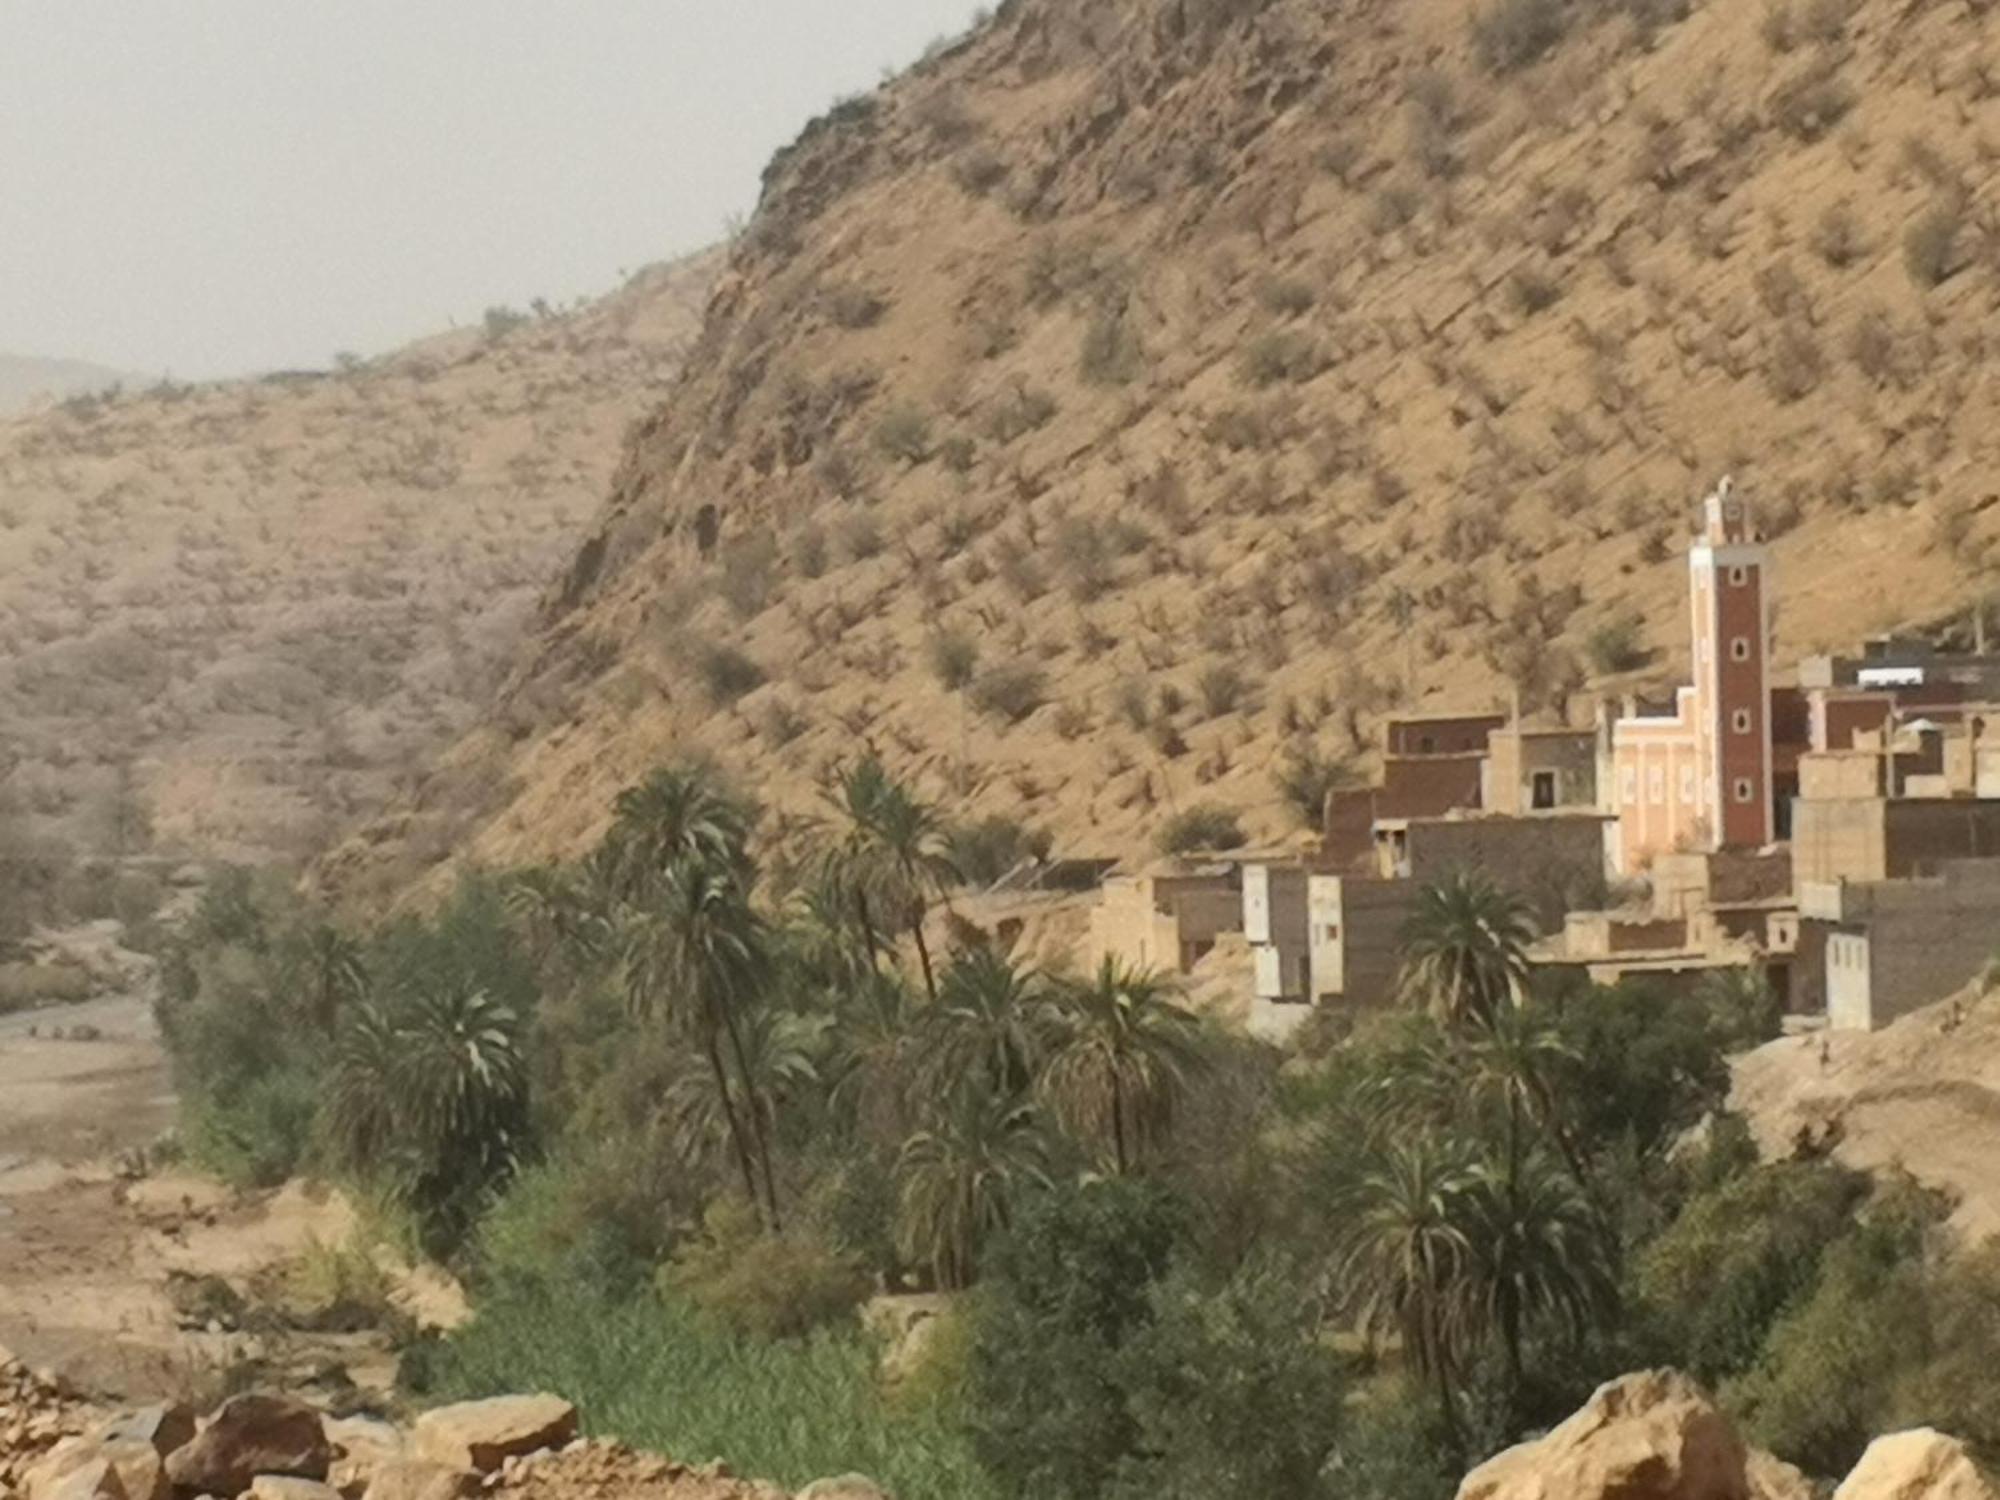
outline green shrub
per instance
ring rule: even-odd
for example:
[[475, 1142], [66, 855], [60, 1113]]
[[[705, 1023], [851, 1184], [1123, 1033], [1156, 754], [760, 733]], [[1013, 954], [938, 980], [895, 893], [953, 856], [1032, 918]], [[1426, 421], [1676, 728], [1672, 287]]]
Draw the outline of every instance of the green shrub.
[[183, 1111], [183, 1131], [192, 1161], [233, 1185], [247, 1187], [274, 1187], [297, 1173], [309, 1158], [315, 1139], [321, 1081], [316, 1071], [290, 1065], [249, 1079], [229, 1089], [202, 1089], [190, 1094]]
[[1586, 643], [1585, 652], [1594, 669], [1601, 674], [1615, 674], [1634, 670], [1648, 659], [1643, 640], [1643, 619], [1636, 614], [1623, 614], [1593, 630]]
[[1562, 0], [1497, 0], [1474, 13], [1471, 23], [1472, 43], [1481, 62], [1489, 71], [1500, 73], [1513, 72], [1538, 60], [1562, 38], [1565, 22]]
[[1284, 1496], [1296, 1500], [1355, 1493], [1323, 1473], [1341, 1424], [1344, 1377], [1341, 1357], [1299, 1317], [1311, 1289], [1268, 1267], [1252, 1266], [1217, 1289], [1182, 1271], [1153, 1286], [1150, 1320], [1128, 1340], [1117, 1358], [1117, 1374], [1135, 1430], [1134, 1450], [1120, 1467], [1119, 1493], [1168, 1500], [1205, 1500], [1224, 1495]]
[[948, 838], [953, 864], [964, 881], [972, 887], [989, 886], [1028, 859], [1046, 859], [1052, 847], [1052, 837], [1044, 830], [1031, 828], [1008, 815], [996, 814], [953, 828]]
[[969, 634], [955, 630], [941, 630], [930, 638], [927, 649], [931, 667], [940, 684], [948, 690], [955, 691], [965, 688], [973, 679], [978, 660], [978, 645]]
[[867, 1473], [902, 1500], [999, 1500], [994, 1486], [975, 1460], [951, 1406], [906, 1408], [891, 1403], [880, 1388], [875, 1345], [858, 1331], [830, 1330], [781, 1343], [734, 1336], [677, 1299], [605, 1297], [566, 1283], [483, 1300], [472, 1322], [441, 1342], [406, 1352], [401, 1370], [409, 1389], [432, 1400], [474, 1398], [527, 1389], [551, 1390], [577, 1403], [589, 1430], [667, 1454], [721, 1458], [737, 1472], [771, 1479], [790, 1491], [827, 1475]]
[[1954, 201], [1935, 203], [1908, 227], [1904, 239], [1905, 264], [1912, 279], [1918, 286], [1926, 289], [1940, 285], [1961, 269], [1960, 241], [1963, 234], [1964, 211]]
[[975, 1449], [990, 1470], [1015, 1494], [1097, 1495], [1137, 1443], [1138, 1428], [1114, 1379], [1120, 1346], [1151, 1316], [1151, 1286], [1166, 1270], [1178, 1232], [1179, 1214], [1159, 1189], [1115, 1178], [1046, 1194], [1030, 1202], [991, 1257], [990, 1276], [976, 1310], [971, 1363], [971, 1424]]
[[1243, 844], [1244, 836], [1236, 811], [1224, 807], [1202, 804], [1187, 809], [1168, 818], [1161, 826], [1157, 835], [1157, 846], [1164, 855], [1180, 855], [1237, 848]]
[[1304, 330], [1287, 328], [1268, 331], [1255, 337], [1244, 352], [1243, 375], [1247, 383], [1260, 388], [1283, 382], [1300, 383], [1310, 380], [1326, 368], [1328, 361], [1317, 338]]
[[882, 417], [875, 428], [874, 439], [877, 447], [885, 454], [913, 465], [925, 462], [931, 454], [931, 432], [929, 418], [916, 406], [905, 404], [893, 408]]
[[1288, 750], [1276, 774], [1276, 783], [1283, 798], [1305, 827], [1315, 829], [1322, 827], [1328, 795], [1352, 779], [1353, 771], [1349, 762], [1339, 754], [1323, 752], [1315, 744], [1301, 743]]
[[725, 644], [711, 644], [699, 650], [695, 662], [697, 673], [711, 704], [719, 708], [732, 704], [764, 683], [766, 676], [762, 668], [741, 649]]
[[690, 1184], [666, 1142], [644, 1136], [602, 1135], [578, 1140], [518, 1174], [480, 1224], [472, 1258], [472, 1282], [480, 1295], [509, 1295], [564, 1286], [579, 1286], [605, 1294], [629, 1294], [644, 1286], [673, 1243], [677, 1205], [686, 1205]]
[[976, 709], [1017, 723], [1033, 712], [1045, 701], [1045, 678], [1039, 667], [1028, 661], [1022, 660], [996, 665], [979, 674], [970, 687], [968, 697]]
[[1236, 712], [1245, 705], [1252, 687], [1241, 668], [1230, 662], [1216, 662], [1205, 668], [1197, 680], [1197, 690], [1204, 716], [1214, 718]]
[[1080, 373], [1087, 383], [1101, 385], [1121, 385], [1129, 383], [1141, 373], [1143, 366], [1143, 351], [1136, 335], [1131, 328], [1126, 310], [1121, 307], [1100, 309], [1085, 328], [1080, 358]]
[[762, 1340], [793, 1338], [852, 1318], [869, 1291], [867, 1279], [854, 1259], [831, 1250], [800, 1233], [765, 1233], [752, 1206], [739, 1197], [716, 1199], [704, 1216], [702, 1234], [684, 1243], [661, 1274], [662, 1288], [681, 1297], [737, 1335]]

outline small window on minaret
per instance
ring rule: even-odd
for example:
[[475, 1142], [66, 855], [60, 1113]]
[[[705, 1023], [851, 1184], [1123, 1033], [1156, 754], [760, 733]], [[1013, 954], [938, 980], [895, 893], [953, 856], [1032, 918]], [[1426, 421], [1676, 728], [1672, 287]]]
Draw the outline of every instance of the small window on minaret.
[[1747, 637], [1738, 636], [1731, 639], [1730, 652], [1732, 660], [1739, 662], [1749, 661], [1751, 655], [1750, 642]]
[[1749, 569], [1743, 565], [1732, 565], [1728, 571], [1728, 580], [1731, 585], [1740, 587], [1748, 583]]
[[1738, 708], [1732, 712], [1732, 730], [1739, 734], [1746, 734], [1750, 732], [1752, 727], [1752, 716], [1750, 710], [1743, 708]]
[[1750, 803], [1754, 798], [1754, 785], [1750, 778], [1737, 778], [1734, 783], [1734, 792], [1736, 801], [1740, 803]]

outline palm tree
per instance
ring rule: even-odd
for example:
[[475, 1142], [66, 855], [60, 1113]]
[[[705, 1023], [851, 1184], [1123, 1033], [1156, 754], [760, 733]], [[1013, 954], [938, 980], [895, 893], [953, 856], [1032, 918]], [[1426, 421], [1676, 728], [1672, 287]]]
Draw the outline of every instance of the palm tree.
[[833, 855], [841, 879], [850, 888], [871, 955], [878, 947], [877, 921], [884, 917], [898, 918], [912, 934], [928, 994], [934, 1001], [939, 993], [923, 924], [933, 898], [946, 892], [960, 877], [948, 848], [946, 829], [936, 809], [891, 775], [872, 751], [838, 773], [830, 799], [848, 826]]
[[[816, 1087], [820, 1076], [820, 1062], [834, 1018], [826, 1015], [810, 1016], [765, 1004], [749, 1009], [739, 1020], [745, 1071], [739, 1076], [737, 1102], [753, 1116], [762, 1139], [768, 1140], [775, 1130], [782, 1103]], [[688, 1156], [705, 1155], [713, 1143], [728, 1139], [724, 1097], [716, 1091], [712, 1072], [689, 1072], [670, 1086], [666, 1104]]]
[[1049, 1182], [1049, 1150], [1037, 1113], [1025, 1093], [987, 1087], [977, 1078], [938, 1097], [935, 1119], [905, 1143], [898, 1164], [898, 1251], [911, 1262], [929, 1266], [936, 1286], [953, 1291], [970, 1285], [976, 1274], [981, 1248], [989, 1237], [1007, 1226], [1020, 1193]]
[[1054, 1041], [1040, 1080], [1060, 1119], [1075, 1132], [1109, 1142], [1113, 1171], [1123, 1176], [1153, 1136], [1169, 1124], [1191, 1078], [1203, 1062], [1198, 1018], [1175, 1002], [1169, 985], [1154, 973], [1130, 969], [1108, 954], [1090, 983], [1058, 990], [1052, 1027]]
[[1025, 1091], [1035, 1076], [1045, 1053], [1050, 1021], [1050, 989], [1032, 968], [1018, 968], [990, 946], [981, 944], [959, 953], [942, 978], [937, 1004], [924, 1015], [920, 1087], [937, 1095], [969, 1078], [977, 1078], [996, 1091], [1010, 1094]]
[[1428, 1006], [1444, 1023], [1456, 1027], [1485, 1022], [1505, 1007], [1517, 1003], [1529, 976], [1525, 949], [1534, 936], [1525, 903], [1477, 871], [1460, 869], [1422, 890], [1403, 934], [1402, 992], [1410, 1001]]
[[322, 921], [295, 935], [286, 953], [285, 972], [288, 987], [305, 998], [308, 1020], [324, 1036], [333, 1036], [342, 1009], [360, 1000], [368, 990], [368, 976], [360, 943], [331, 923]]
[[625, 910], [619, 946], [627, 996], [641, 1013], [662, 1014], [697, 1040], [710, 1071], [715, 1100], [725, 1122], [748, 1196], [762, 1207], [770, 1227], [778, 1228], [778, 1212], [768, 1144], [754, 1108], [732, 1083], [722, 1055], [725, 1041], [733, 1053], [739, 1080], [749, 1080], [751, 1071], [738, 1013], [752, 1002], [768, 972], [766, 928], [750, 905], [734, 870], [686, 857], [667, 867], [652, 884], [647, 904]]
[[641, 900], [649, 886], [676, 866], [692, 861], [737, 875], [746, 888], [752, 883], [747, 841], [754, 818], [752, 807], [723, 790], [714, 771], [694, 763], [660, 768], [616, 799], [613, 824], [602, 845], [602, 879], [613, 895], [628, 901]]
[[1522, 1383], [1522, 1344], [1525, 1325], [1535, 1317], [1558, 1319], [1573, 1340], [1582, 1338], [1596, 1317], [1616, 1303], [1616, 1283], [1603, 1219], [1568, 1174], [1538, 1151], [1517, 1162], [1483, 1163], [1475, 1169], [1463, 1206], [1471, 1245], [1470, 1288], [1481, 1323], [1499, 1331], [1511, 1390], [1518, 1392]]
[[575, 867], [545, 865], [515, 872], [506, 879], [502, 894], [503, 903], [538, 966], [547, 967], [558, 955], [571, 954], [589, 961], [602, 950], [608, 931], [608, 912], [614, 901], [607, 887], [608, 864], [599, 852]]
[[1499, 1010], [1466, 1041], [1464, 1050], [1465, 1082], [1470, 1097], [1496, 1102], [1505, 1116], [1505, 1157], [1511, 1182], [1518, 1174], [1527, 1147], [1526, 1127], [1532, 1123], [1554, 1142], [1576, 1184], [1588, 1195], [1593, 1193], [1588, 1169], [1563, 1116], [1550, 1077], [1560, 1066], [1575, 1059], [1574, 1052], [1542, 1017], [1524, 1007]]
[[840, 993], [832, 1036], [829, 1100], [839, 1113], [879, 1139], [900, 1140], [907, 1110], [921, 1014], [902, 975], [871, 973]]
[[1468, 1166], [1431, 1136], [1421, 1135], [1383, 1146], [1375, 1163], [1363, 1171], [1346, 1194], [1349, 1219], [1338, 1269], [1339, 1282], [1360, 1292], [1360, 1324], [1371, 1336], [1389, 1328], [1399, 1334], [1403, 1356], [1415, 1376], [1432, 1384], [1446, 1429], [1457, 1438], [1454, 1386], [1474, 1330], [1470, 1321], [1469, 1278], [1474, 1251], [1466, 1231], [1463, 1201], [1473, 1182]]

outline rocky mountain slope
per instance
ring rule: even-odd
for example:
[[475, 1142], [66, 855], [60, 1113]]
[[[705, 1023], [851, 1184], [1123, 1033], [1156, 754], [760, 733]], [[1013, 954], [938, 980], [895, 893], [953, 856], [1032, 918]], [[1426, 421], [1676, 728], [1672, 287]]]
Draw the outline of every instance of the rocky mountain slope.
[[1781, 653], [1964, 608], [1996, 541], [1993, 338], [2000, 251], [1992, 194], [2000, 110], [1984, 5], [1878, 0], [1360, 0], [1012, 0], [976, 35], [818, 121], [776, 159], [673, 397], [634, 431], [604, 512], [556, 585], [497, 710], [397, 812], [343, 851], [331, 874], [353, 887], [408, 878], [450, 846], [502, 862], [578, 848], [618, 788], [666, 753], [711, 751], [786, 811], [808, 810], [825, 764], [869, 741], [964, 813], [1003, 811], [1043, 824], [1073, 853], [1142, 851], [1167, 813], [1206, 801], [1238, 810], [1246, 836], [1282, 835], [1385, 709], [1481, 706], [1513, 692], [1563, 705], [1583, 677], [1670, 678], [1684, 635], [1682, 546], [1698, 496], [1728, 471], [1779, 536]]
[[661, 401], [701, 313], [714, 258], [648, 268], [608, 298], [570, 310], [490, 314], [485, 328], [443, 335], [374, 361], [341, 360], [341, 369], [195, 387], [166, 384], [105, 399], [83, 394], [0, 424], [0, 797], [29, 828], [88, 851], [129, 850], [153, 834], [177, 849], [250, 859], [293, 850], [389, 799], [395, 778], [465, 729], [489, 695], [548, 574], [569, 552], [603, 493], [625, 426]]

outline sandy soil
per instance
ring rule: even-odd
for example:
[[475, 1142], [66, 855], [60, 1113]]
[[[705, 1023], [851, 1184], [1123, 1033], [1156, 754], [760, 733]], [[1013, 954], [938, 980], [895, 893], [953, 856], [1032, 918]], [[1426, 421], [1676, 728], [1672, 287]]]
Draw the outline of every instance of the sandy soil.
[[[394, 1361], [374, 1335], [316, 1335], [309, 1339], [208, 1326], [187, 1328], [166, 1289], [173, 1274], [221, 1277], [238, 1290], [314, 1246], [344, 1244], [355, 1229], [355, 1211], [336, 1191], [295, 1183], [271, 1193], [239, 1194], [189, 1172], [133, 1176], [132, 1155], [155, 1141], [173, 1120], [175, 1102], [147, 991], [139, 990], [78, 1005], [0, 1019], [0, 1343], [32, 1363], [54, 1365], [85, 1388], [134, 1399], [197, 1392], [239, 1360], [282, 1359], [286, 1364], [336, 1361], [363, 1387], [386, 1387]], [[441, 1277], [410, 1277], [403, 1298], [423, 1321], [449, 1323], [463, 1311], [456, 1289]]]
[[2000, 1042], [2000, 993], [1981, 996], [1971, 991], [1913, 1013], [1878, 1033], [1830, 1032], [1783, 1038], [1746, 1055], [1735, 1063], [1732, 1105], [1747, 1115], [1765, 1152], [1785, 1155], [1801, 1137], [1831, 1142], [1836, 1158], [1853, 1167], [1873, 1169], [1902, 1165], [1923, 1183], [1951, 1192], [1959, 1202], [1952, 1223], [1969, 1242], [2000, 1233]]

